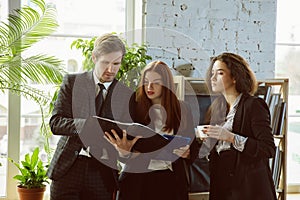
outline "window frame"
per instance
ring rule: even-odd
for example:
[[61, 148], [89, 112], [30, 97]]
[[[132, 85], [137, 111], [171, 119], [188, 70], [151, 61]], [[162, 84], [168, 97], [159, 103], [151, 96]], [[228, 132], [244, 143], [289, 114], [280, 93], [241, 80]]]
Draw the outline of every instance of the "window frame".
[[[7, 119], [8, 121], [7, 125], [8, 139], [8, 143], [7, 156], [15, 160], [20, 160], [20, 142], [21, 120], [21, 97], [10, 92], [8, 92], [8, 114]], [[136, 29], [142, 29], [143, 23], [138, 19], [142, 19], [142, 2], [137, 0], [126, 0], [125, 7], [125, 13], [126, 17], [125, 26], [125, 31], [129, 32]], [[19, 199], [16, 191], [17, 182], [12, 177], [19, 173], [17, 168], [11, 163], [7, 161], [6, 178], [6, 196], [2, 197], [0, 195], [0, 200], [6, 200]], [[12, 1], [6, 0], [2, 0], [8, 2], [8, 13], [12, 13], [12, 10], [21, 8], [21, 0], [16, 0]], [[129, 40], [129, 41], [134, 42], [142, 42], [141, 39], [142, 37], [135, 34], [131, 34]], [[75, 37], [72, 35], [59, 35], [61, 37]], [[58, 35], [52, 35], [57, 37]], [[90, 36], [86, 36], [87, 38]]]

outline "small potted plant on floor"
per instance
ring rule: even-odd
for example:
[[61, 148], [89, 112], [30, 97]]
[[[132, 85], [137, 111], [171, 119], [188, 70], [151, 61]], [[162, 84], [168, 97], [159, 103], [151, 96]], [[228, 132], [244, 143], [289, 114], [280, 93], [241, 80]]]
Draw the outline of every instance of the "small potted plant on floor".
[[35, 148], [31, 155], [28, 152], [25, 156], [24, 159], [20, 161], [20, 163], [13, 161], [15, 160], [9, 159], [10, 163], [11, 161], [19, 170], [20, 174], [14, 176], [14, 179], [18, 180], [17, 190], [19, 194], [20, 200], [42, 200], [46, 189], [46, 184], [50, 183], [49, 182], [48, 176], [46, 174], [47, 169], [47, 165], [45, 165], [39, 156], [39, 147]]

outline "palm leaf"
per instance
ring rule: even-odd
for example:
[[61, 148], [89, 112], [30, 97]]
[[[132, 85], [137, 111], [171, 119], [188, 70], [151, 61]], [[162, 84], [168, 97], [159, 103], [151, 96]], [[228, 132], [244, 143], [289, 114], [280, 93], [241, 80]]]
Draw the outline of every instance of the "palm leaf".
[[45, 123], [44, 106], [49, 105], [52, 99], [50, 95], [39, 89], [29, 86], [30, 81], [41, 84], [47, 84], [51, 83], [57, 85], [61, 83], [63, 76], [65, 72], [62, 68], [62, 61], [54, 57], [41, 54], [32, 56], [25, 58], [22, 57], [22, 52], [31, 47], [32, 45], [48, 36], [54, 32], [58, 26], [56, 18], [56, 9], [50, 4], [45, 4], [44, 0], [31, 0], [34, 8], [28, 6], [24, 6], [20, 9], [14, 10], [14, 13], [8, 16], [8, 23], [1, 22], [0, 27], [0, 92], [4, 93], [10, 91], [16, 94], [35, 101], [40, 106], [40, 110], [42, 114], [42, 118], [41, 133], [46, 136], [46, 144], [45, 148], [49, 150], [49, 125]]
[[9, 23], [1, 23], [0, 30], [0, 71], [1, 75], [0, 80], [0, 91], [5, 92], [4, 90], [11, 90], [16, 93], [23, 95], [27, 98], [31, 98], [41, 105], [44, 105], [45, 101], [49, 100], [43, 92], [31, 87], [27, 86], [29, 80], [30, 80], [36, 83], [45, 84], [51, 83], [56, 84], [60, 84], [62, 80], [63, 75], [65, 72], [62, 68], [62, 61], [52, 56], [42, 55], [37, 55], [26, 58], [22, 58], [21, 52], [32, 46], [35, 43], [54, 32], [58, 25], [56, 19], [56, 9], [50, 4], [45, 4], [44, 0], [30, 0], [34, 4], [37, 10], [27, 6], [15, 10], [15, 14], [10, 14], [8, 18]]
[[62, 61], [56, 58], [57, 57], [42, 55], [37, 55], [24, 59], [22, 62], [22, 68], [26, 70], [22, 70], [22, 72], [29, 71], [26, 75], [29, 79], [30, 75], [35, 74], [37, 78], [38, 79], [31, 79], [34, 81], [38, 83], [44, 83], [48, 84], [50, 83], [55, 84], [59, 84], [62, 82], [64, 71], [62, 67]]
[[60, 84], [62, 80], [64, 71], [62, 67], [62, 61], [52, 56], [42, 55], [35, 55], [22, 60], [21, 56], [16, 56], [11, 59], [3, 63], [0, 67], [0, 70], [2, 77], [0, 78], [9, 82], [18, 82], [21, 84], [26, 84], [30, 80], [37, 83], [44, 84], [52, 83], [53, 84]]
[[1, 81], [0, 84], [0, 89], [3, 93], [8, 90], [18, 95], [21, 95], [27, 99], [29, 99], [33, 100], [41, 106], [45, 106], [46, 105], [51, 101], [51, 97], [43, 91], [36, 88], [32, 87], [28, 85], [17, 84], [15, 83]]
[[10, 14], [8, 18], [8, 24], [2, 22], [0, 28], [0, 55], [15, 55], [20, 53], [45, 37], [48, 36], [54, 32], [58, 26], [56, 19], [56, 11], [55, 7], [50, 4], [45, 4], [44, 0], [31, 0], [40, 10], [35, 10], [30, 7], [25, 6], [20, 9], [16, 9], [15, 12], [17, 14]]

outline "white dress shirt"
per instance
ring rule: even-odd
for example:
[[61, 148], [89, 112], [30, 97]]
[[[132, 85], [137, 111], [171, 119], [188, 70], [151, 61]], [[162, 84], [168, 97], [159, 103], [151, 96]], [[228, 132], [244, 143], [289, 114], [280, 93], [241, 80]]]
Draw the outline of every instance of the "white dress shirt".
[[[103, 84], [104, 86], [104, 88], [102, 92], [103, 98], [104, 100], [106, 97], [108, 88], [109, 88], [112, 82], [106, 82], [104, 83], [100, 82], [96, 76], [95, 71], [93, 71], [93, 76], [95, 84], [95, 92], [96, 96], [95, 94], [96, 97], [100, 91], [100, 89], [98, 85], [98, 83]], [[91, 147], [87, 147], [85, 150], [83, 147], [79, 153], [79, 155], [88, 156], [86, 157], [91, 157], [89, 152], [90, 148]], [[102, 154], [101, 159], [109, 159], [108, 156], [107, 150], [103, 148], [102, 150], [103, 150]]]

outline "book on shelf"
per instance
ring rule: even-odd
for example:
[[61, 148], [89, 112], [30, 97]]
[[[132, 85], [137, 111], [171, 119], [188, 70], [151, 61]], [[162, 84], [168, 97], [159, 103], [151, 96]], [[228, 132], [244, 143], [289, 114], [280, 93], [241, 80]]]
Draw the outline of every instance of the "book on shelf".
[[256, 96], [257, 96], [265, 100], [265, 102], [269, 105], [271, 97], [272, 90], [272, 86], [263, 84], [262, 84], [260, 85], [259, 85], [257, 90], [256, 92]]
[[277, 108], [277, 110], [274, 122], [273, 130], [273, 134], [276, 135], [282, 135], [283, 133], [283, 129], [285, 120], [286, 106], [286, 102], [284, 102], [281, 100], [278, 105]]
[[187, 137], [179, 135], [175, 135], [161, 134], [157, 132], [151, 128], [142, 124], [133, 122], [122, 122], [102, 117], [97, 116], [93, 116], [93, 118], [98, 120], [100, 126], [102, 131], [107, 131], [113, 138], [114, 136], [111, 131], [113, 129], [115, 130], [120, 138], [122, 138], [123, 134], [122, 130], [126, 130], [128, 139], [132, 139], [137, 136], [141, 136], [143, 138], [138, 139], [133, 148], [137, 151], [142, 153], [146, 153], [155, 151], [165, 147], [171, 150], [179, 148], [184, 146], [189, 145], [192, 140], [192, 138]]
[[278, 111], [278, 105], [280, 105], [281, 98], [280, 100], [281, 94], [279, 93], [273, 93], [275, 94], [271, 94], [271, 100], [270, 98], [269, 108], [271, 120], [271, 126], [274, 128], [275, 123], [276, 119], [276, 115]]
[[271, 85], [267, 85], [263, 83], [264, 84], [259, 85], [258, 89], [256, 93], [256, 96], [263, 98], [266, 102], [269, 107], [271, 122], [272, 131], [274, 135], [281, 135], [283, 130], [285, 116], [286, 108], [286, 101], [285, 103], [281, 97], [280, 89], [279, 92], [277, 87], [275, 91]]
[[279, 186], [280, 182], [280, 177], [282, 168], [283, 160], [282, 161], [283, 151], [279, 148], [281, 147], [277, 146], [276, 149], [275, 157], [271, 160], [273, 160], [272, 163], [272, 175], [274, 183], [276, 190]]
[[275, 104], [277, 105], [274, 105], [273, 115], [270, 116], [272, 116], [271, 120], [272, 122], [271, 126], [272, 124], [272, 132], [275, 136], [279, 120], [280, 112], [280, 108], [282, 101], [282, 99], [279, 99], [277, 103]]

